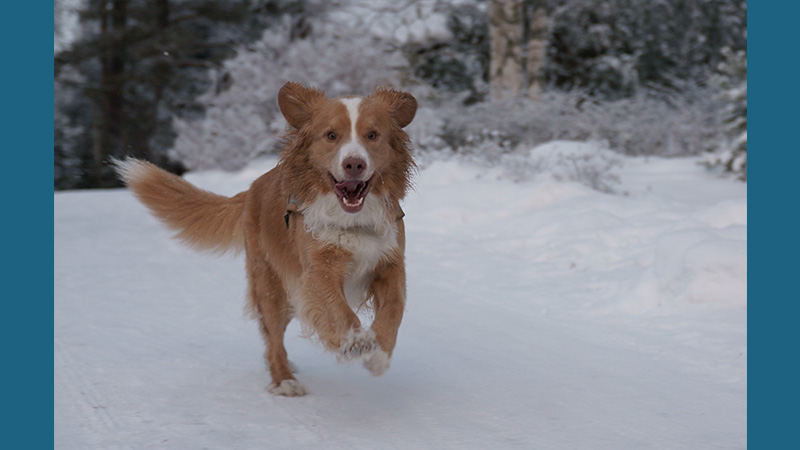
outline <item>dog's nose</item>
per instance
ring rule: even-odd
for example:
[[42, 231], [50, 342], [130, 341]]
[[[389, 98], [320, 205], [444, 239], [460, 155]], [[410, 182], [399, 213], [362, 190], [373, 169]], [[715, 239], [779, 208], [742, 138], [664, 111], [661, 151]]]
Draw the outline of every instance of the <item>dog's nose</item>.
[[344, 159], [342, 163], [342, 167], [344, 171], [345, 175], [351, 179], [356, 179], [360, 178], [365, 171], [367, 166], [367, 164], [365, 160], [359, 157], [352, 157], [352, 156]]

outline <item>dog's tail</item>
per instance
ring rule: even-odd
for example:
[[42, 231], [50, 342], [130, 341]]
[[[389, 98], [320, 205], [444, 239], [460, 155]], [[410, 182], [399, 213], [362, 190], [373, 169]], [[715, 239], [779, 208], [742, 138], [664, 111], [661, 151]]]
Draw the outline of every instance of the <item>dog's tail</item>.
[[229, 250], [241, 251], [244, 245], [243, 213], [246, 193], [242, 192], [230, 198], [199, 189], [180, 177], [163, 170], [152, 164], [138, 159], [127, 158], [111, 161], [117, 173], [136, 196], [152, 213], [170, 228], [178, 231], [176, 237], [194, 249], [223, 253]]

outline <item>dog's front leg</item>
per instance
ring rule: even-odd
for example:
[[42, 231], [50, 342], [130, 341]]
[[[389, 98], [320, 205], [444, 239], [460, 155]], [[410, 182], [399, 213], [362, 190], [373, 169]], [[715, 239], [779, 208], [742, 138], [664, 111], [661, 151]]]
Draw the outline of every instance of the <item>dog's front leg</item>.
[[329, 350], [336, 352], [339, 359], [351, 359], [371, 355], [377, 346], [372, 330], [362, 330], [360, 320], [347, 303], [343, 288], [345, 276], [352, 256], [349, 252], [334, 246], [324, 246], [310, 256], [302, 278], [302, 289], [304, 300], [301, 316], [314, 330], [325, 347]]
[[370, 288], [374, 299], [375, 318], [371, 327], [375, 334], [379, 347], [374, 353], [364, 360], [364, 365], [374, 376], [381, 376], [389, 367], [390, 359], [396, 343], [397, 333], [403, 317], [406, 295], [406, 289], [405, 270], [402, 255], [399, 250], [390, 260], [377, 270]]

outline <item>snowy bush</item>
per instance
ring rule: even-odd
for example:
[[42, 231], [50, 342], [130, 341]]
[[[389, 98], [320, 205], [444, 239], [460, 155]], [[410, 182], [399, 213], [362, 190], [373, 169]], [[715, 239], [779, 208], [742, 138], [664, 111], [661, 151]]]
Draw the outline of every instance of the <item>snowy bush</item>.
[[[580, 91], [546, 91], [538, 103], [520, 99], [480, 103], [465, 108], [459, 96], [448, 99], [434, 95], [429, 99], [429, 106], [421, 107], [418, 117], [408, 129], [423, 164], [429, 159], [438, 159], [437, 154], [454, 154], [492, 166], [506, 167], [514, 179], [522, 179], [526, 170], [533, 176], [541, 172], [541, 167], [527, 159], [529, 149], [555, 140], [594, 142], [611, 151], [629, 156], [659, 156], [664, 157], [700, 155], [723, 136], [718, 117], [719, 103], [712, 88], [686, 86], [687, 96], [665, 96], [649, 91], [614, 101], [599, 101]], [[579, 182], [603, 192], [611, 192], [616, 181], [611, 170], [619, 163], [607, 154], [590, 158], [548, 154], [557, 160], [555, 164], [571, 168], [572, 173], [561, 178]]]
[[[706, 89], [698, 88], [695, 99], [691, 102], [682, 97], [675, 97], [668, 101], [645, 93], [615, 101], [597, 101], [578, 91], [563, 92], [553, 91], [545, 92], [539, 102], [516, 100], [478, 104], [468, 109], [452, 104], [439, 108], [441, 128], [438, 132], [440, 139], [454, 152], [481, 153], [490, 159], [499, 154], [508, 153], [524, 143], [528, 147], [559, 139], [599, 141], [614, 151], [633, 156], [645, 155], [674, 156], [700, 154], [720, 132], [715, 117], [716, 103]], [[424, 152], [426, 145], [418, 145]]]
[[721, 132], [716, 114], [719, 103], [714, 98], [713, 89], [695, 86], [686, 86], [683, 95], [662, 96], [649, 92], [640, 92], [631, 97], [609, 102], [597, 102], [587, 101], [577, 114], [583, 118], [576, 121], [590, 129], [591, 138], [605, 143], [609, 148], [631, 156], [676, 156], [697, 155], [707, 150], [711, 142], [717, 140]]
[[519, 152], [508, 155], [500, 159], [514, 180], [526, 180], [541, 175], [549, 176], [558, 181], [576, 182], [601, 192], [610, 193], [615, 192], [614, 187], [621, 181], [613, 170], [622, 165], [621, 159], [614, 153], [595, 144], [581, 142], [559, 141], [552, 141], [532, 149], [528, 152]]

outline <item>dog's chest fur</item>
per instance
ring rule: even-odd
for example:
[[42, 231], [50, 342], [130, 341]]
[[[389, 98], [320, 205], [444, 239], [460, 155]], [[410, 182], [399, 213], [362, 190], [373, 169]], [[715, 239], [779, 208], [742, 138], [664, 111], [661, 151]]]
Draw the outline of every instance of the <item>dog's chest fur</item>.
[[395, 225], [387, 235], [380, 236], [371, 230], [326, 230], [314, 235], [318, 239], [339, 246], [353, 254], [353, 259], [343, 285], [345, 295], [350, 306], [355, 309], [362, 305], [366, 298], [367, 289], [372, 280], [375, 266], [397, 246], [397, 229]]
[[397, 247], [398, 227], [382, 198], [372, 195], [367, 196], [363, 210], [357, 214], [346, 213], [339, 207], [337, 199], [332, 195], [324, 195], [302, 210], [306, 228], [316, 240], [343, 248], [352, 254], [353, 258], [344, 281], [343, 289], [349, 305], [356, 310], [366, 299], [367, 290], [373, 278], [374, 270], [378, 263]]

